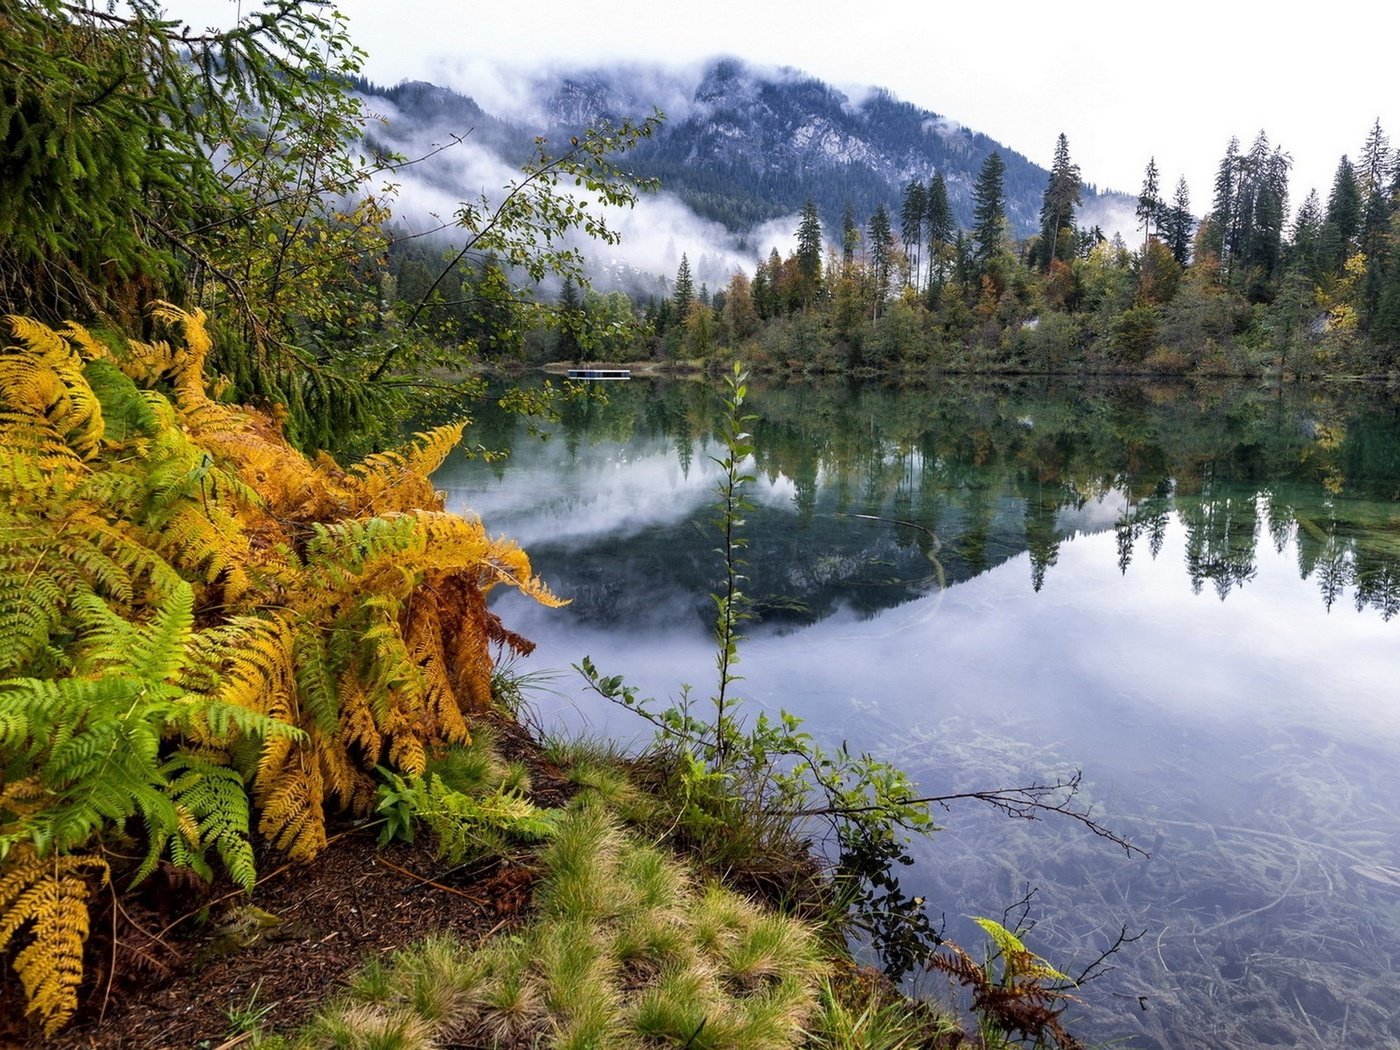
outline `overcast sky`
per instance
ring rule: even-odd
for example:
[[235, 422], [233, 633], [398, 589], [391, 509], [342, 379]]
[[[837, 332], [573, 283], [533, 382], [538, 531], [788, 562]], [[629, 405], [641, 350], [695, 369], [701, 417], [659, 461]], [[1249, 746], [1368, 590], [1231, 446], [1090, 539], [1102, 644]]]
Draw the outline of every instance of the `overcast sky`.
[[[1389, 133], [1400, 134], [1400, 82], [1390, 6], [1370, 0], [1332, 0], [1300, 18], [1286, 14], [1284, 5], [1253, 0], [1179, 0], [1167, 5], [1128, 0], [901, 2], [890, 0], [777, 2], [754, 0], [663, 3], [656, 0], [534, 0], [469, 4], [458, 0], [340, 0], [355, 39], [368, 53], [366, 75], [385, 84], [408, 78], [434, 79], [472, 94], [470, 75], [484, 60], [519, 65], [613, 60], [687, 64], [724, 53], [767, 66], [792, 66], [844, 89], [866, 84], [887, 87], [900, 97], [979, 130], [1048, 167], [1057, 135], [1063, 131], [1086, 181], [1136, 194], [1149, 158], [1155, 155], [1166, 195], [1185, 174], [1197, 214], [1209, 208], [1213, 176], [1232, 134], [1247, 148], [1261, 129], [1295, 159], [1290, 195], [1294, 208], [1314, 186], [1325, 200], [1338, 159], [1345, 152], [1354, 158], [1376, 118]], [[237, 0], [168, 0], [172, 15], [206, 23], [238, 9]]]

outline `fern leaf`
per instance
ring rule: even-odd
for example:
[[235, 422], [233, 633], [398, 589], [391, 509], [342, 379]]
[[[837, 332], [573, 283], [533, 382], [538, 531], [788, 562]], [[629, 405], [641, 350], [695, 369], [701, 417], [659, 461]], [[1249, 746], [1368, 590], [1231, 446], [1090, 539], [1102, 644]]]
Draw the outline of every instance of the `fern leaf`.
[[168, 759], [161, 770], [170, 780], [168, 791], [171, 798], [191, 819], [191, 826], [182, 830], [187, 851], [186, 863], [206, 878], [212, 877], [212, 870], [203, 856], [212, 847], [218, 854], [225, 869], [237, 884], [250, 892], [256, 879], [254, 854], [249, 839], [250, 813], [248, 796], [243, 779], [237, 771], [210, 758], [182, 751]]
[[128, 658], [131, 671], [138, 679], [150, 682], [173, 681], [186, 664], [193, 623], [193, 591], [182, 581], [165, 598], [148, 629], [138, 633], [134, 639], [131, 652]]
[[409, 450], [405, 460], [406, 468], [426, 478], [436, 471], [449, 454], [461, 444], [462, 435], [467, 425], [465, 420], [457, 423], [440, 426], [428, 432], [415, 434], [418, 443]]
[[303, 628], [296, 633], [293, 643], [293, 653], [295, 664], [295, 675], [304, 716], [327, 738], [333, 737], [339, 729], [339, 701], [336, 683], [330, 668], [326, 649], [318, 633], [308, 628]]
[[0, 951], [4, 950], [19, 931], [28, 926], [29, 943], [15, 955], [13, 964], [26, 995], [29, 1013], [37, 1014], [46, 1034], [52, 1035], [75, 1013], [82, 974], [82, 951], [89, 931], [87, 871], [99, 872], [102, 884], [107, 883], [107, 865], [101, 858], [90, 856], [43, 857], [23, 846], [7, 857], [7, 872], [0, 880]]

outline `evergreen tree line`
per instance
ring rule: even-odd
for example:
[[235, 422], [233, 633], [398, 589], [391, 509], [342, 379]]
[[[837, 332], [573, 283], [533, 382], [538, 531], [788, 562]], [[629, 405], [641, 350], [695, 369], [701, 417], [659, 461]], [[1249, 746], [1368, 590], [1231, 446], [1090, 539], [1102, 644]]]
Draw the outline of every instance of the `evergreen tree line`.
[[1372, 374], [1395, 369], [1400, 338], [1400, 161], [1377, 121], [1354, 161], [1342, 156], [1326, 201], [1311, 191], [1289, 221], [1290, 156], [1261, 133], [1247, 149], [1232, 139], [1221, 161], [1209, 212], [1197, 219], [1184, 178], [1167, 194], [1155, 158], [1147, 164], [1136, 210], [1138, 235], [1132, 243], [1078, 223], [1082, 183], [1064, 134], [1058, 137], [1035, 234], [1019, 241], [1008, 232], [1004, 161], [995, 151], [986, 158], [975, 185], [970, 225], [957, 223], [942, 172], [908, 182], [900, 199], [880, 203], [859, 223], [848, 205], [839, 229], [826, 230], [812, 199], [802, 208], [793, 251], [785, 257], [775, 249], [712, 295], [696, 296], [684, 258], [668, 299], [634, 304], [643, 334], [630, 346], [658, 356], [694, 358], [737, 353], [759, 367], [812, 371], [915, 372], [933, 369], [1045, 372]]

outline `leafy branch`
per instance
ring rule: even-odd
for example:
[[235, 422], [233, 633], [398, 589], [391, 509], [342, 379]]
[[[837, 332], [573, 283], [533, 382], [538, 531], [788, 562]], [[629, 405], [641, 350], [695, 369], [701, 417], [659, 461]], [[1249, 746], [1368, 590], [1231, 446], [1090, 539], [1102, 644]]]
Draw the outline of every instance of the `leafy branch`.
[[[484, 193], [476, 202], [462, 202], [455, 215], [455, 226], [466, 233], [466, 240], [426, 289], [403, 325], [411, 328], [444, 280], [468, 256], [478, 254], [503, 260], [507, 267], [520, 269], [536, 283], [551, 274], [586, 286], [582, 251], [563, 242], [574, 229], [606, 244], [617, 244], [620, 235], [608, 225], [605, 218], [589, 210], [587, 202], [567, 191], [566, 184], [591, 195], [604, 206], [632, 207], [640, 192], [655, 188], [655, 180], [638, 180], [618, 166], [612, 155], [628, 151], [652, 134], [663, 118], [658, 112], [640, 122], [625, 121], [618, 127], [589, 128], [581, 137], [571, 137], [569, 148], [557, 156], [550, 155], [545, 138], [535, 139], [535, 157], [522, 168], [523, 176], [507, 184], [504, 195], [496, 204]], [[399, 355], [401, 344], [391, 345], [368, 377], [371, 382], [380, 378]]]

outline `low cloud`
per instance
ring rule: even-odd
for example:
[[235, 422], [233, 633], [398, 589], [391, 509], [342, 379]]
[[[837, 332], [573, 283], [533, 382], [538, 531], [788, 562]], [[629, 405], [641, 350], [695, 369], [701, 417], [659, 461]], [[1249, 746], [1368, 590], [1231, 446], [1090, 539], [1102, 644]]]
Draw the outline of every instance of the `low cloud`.
[[[569, 240], [582, 250], [591, 276], [603, 290], [620, 287], [633, 293], [652, 294], [673, 278], [684, 253], [697, 286], [704, 284], [713, 292], [725, 286], [737, 270], [750, 275], [775, 247], [784, 258], [795, 249], [796, 213], [767, 221], [750, 230], [735, 232], [696, 214], [678, 196], [664, 192], [642, 195], [632, 208], [605, 207], [593, 195], [569, 187], [571, 192], [622, 237], [616, 247], [575, 234]], [[397, 223], [415, 235], [450, 223], [462, 203], [500, 202], [510, 184], [523, 177], [519, 166], [529, 158], [502, 155], [529, 142], [529, 132], [522, 130], [511, 147], [504, 146], [499, 127], [493, 120], [478, 131], [451, 122], [473, 120], [472, 111], [449, 105], [425, 123], [423, 116], [409, 115], [383, 96], [368, 96], [365, 110], [380, 119], [369, 128], [375, 140], [409, 158], [427, 158], [404, 166], [390, 177], [399, 186], [394, 210]], [[575, 68], [512, 67], [476, 59], [442, 60], [432, 71], [433, 80], [470, 99], [492, 117], [528, 130], [546, 127], [555, 115], [546, 112], [547, 95], [566, 73], [588, 90], [595, 74]], [[695, 95], [703, 75], [715, 65], [710, 61], [679, 70], [642, 65], [613, 68], [595, 81], [610, 107], [644, 117], [654, 103], [678, 121], [696, 110]], [[806, 78], [795, 69], [758, 69], [742, 62], [734, 72], [756, 88], [764, 80]], [[452, 240], [451, 228], [441, 234]]]
[[1124, 194], [1102, 194], [1092, 199], [1081, 208], [1077, 217], [1077, 224], [1080, 229], [1091, 229], [1095, 226], [1100, 227], [1107, 238], [1111, 240], [1115, 234], [1119, 234], [1127, 244], [1132, 245], [1139, 232], [1139, 221], [1136, 215], [1136, 199]]

